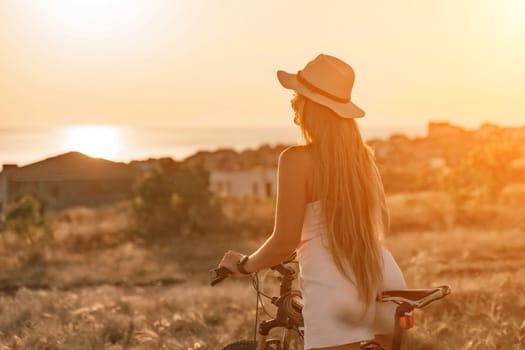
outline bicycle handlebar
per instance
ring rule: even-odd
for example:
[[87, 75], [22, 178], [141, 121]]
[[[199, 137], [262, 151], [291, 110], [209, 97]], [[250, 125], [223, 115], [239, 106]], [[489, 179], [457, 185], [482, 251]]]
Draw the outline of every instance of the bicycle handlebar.
[[[220, 266], [220, 267], [210, 270], [210, 272], [214, 272], [216, 274], [212, 277], [212, 281], [210, 282], [211, 286], [215, 286], [217, 284], [221, 282], [232, 274], [232, 271], [227, 268], [223, 266]], [[283, 265], [293, 262], [297, 255], [295, 251], [290, 257], [281, 263], [273, 266], [271, 268], [272, 270], [276, 270], [282, 273], [282, 268], [286, 269], [287, 268]]]
[[232, 271], [227, 268], [223, 266], [222, 266], [212, 270], [211, 271], [215, 272], [215, 276], [211, 282], [211, 286], [214, 286], [222, 281], [228, 277], [232, 272]]

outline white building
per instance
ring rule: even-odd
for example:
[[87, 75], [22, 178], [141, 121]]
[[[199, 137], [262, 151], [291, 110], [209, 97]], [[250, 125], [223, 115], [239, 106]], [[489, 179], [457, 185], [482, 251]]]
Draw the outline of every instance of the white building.
[[218, 195], [222, 197], [229, 196], [233, 196], [237, 197], [248, 196], [258, 198], [268, 198], [276, 196], [277, 184], [277, 168], [254, 168], [249, 170], [223, 171], [211, 171], [210, 176], [210, 190]]
[[20, 167], [15, 164], [4, 164], [0, 173], [0, 219], [5, 219], [7, 204], [26, 194], [35, 195], [46, 202], [48, 210], [60, 210], [74, 206], [97, 206], [133, 197], [133, 184], [137, 176], [141, 174], [140, 170], [126, 164], [114, 162], [108, 160], [93, 158], [78, 152], [68, 152]]

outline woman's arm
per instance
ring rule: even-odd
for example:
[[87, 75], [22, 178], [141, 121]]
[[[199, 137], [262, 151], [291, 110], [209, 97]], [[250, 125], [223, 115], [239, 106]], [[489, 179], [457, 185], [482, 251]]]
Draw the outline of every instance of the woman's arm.
[[[300, 146], [291, 146], [283, 151], [279, 156], [277, 174], [278, 172], [276, 210], [274, 229], [269, 238], [254, 252], [250, 256], [244, 267], [246, 271], [253, 272], [268, 268], [282, 262], [292, 254], [300, 243], [302, 226], [304, 219], [306, 200], [306, 151]], [[236, 252], [228, 251], [225, 255], [220, 265], [228, 268], [237, 274], [238, 272], [236, 265], [242, 255]]]

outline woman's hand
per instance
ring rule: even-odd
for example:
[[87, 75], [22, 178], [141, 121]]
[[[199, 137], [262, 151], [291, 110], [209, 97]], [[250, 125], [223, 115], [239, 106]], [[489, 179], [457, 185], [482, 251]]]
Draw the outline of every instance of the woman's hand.
[[237, 269], [237, 264], [240, 260], [242, 258], [243, 254], [233, 251], [229, 250], [231, 251], [226, 252], [223, 257], [219, 265], [219, 267], [223, 266], [232, 271], [232, 276], [239, 276], [244, 275]]

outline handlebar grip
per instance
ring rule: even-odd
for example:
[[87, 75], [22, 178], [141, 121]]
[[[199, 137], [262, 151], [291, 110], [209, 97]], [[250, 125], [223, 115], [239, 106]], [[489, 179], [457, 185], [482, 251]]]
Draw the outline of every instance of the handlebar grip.
[[211, 271], [215, 273], [215, 276], [211, 282], [211, 286], [214, 286], [222, 281], [228, 277], [232, 272], [232, 271], [227, 268], [223, 266], [220, 267], [212, 270]]
[[222, 281], [228, 277], [225, 276], [219, 276], [221, 277], [217, 277], [210, 282], [211, 286], [214, 286]]

